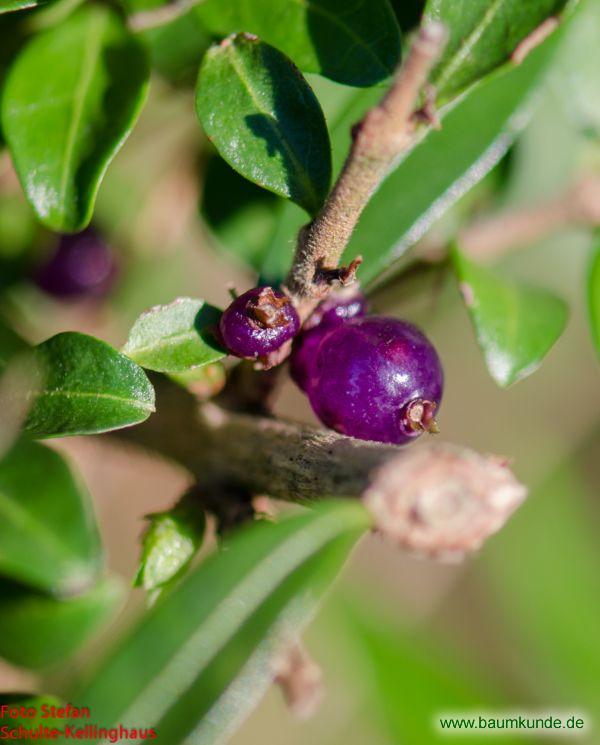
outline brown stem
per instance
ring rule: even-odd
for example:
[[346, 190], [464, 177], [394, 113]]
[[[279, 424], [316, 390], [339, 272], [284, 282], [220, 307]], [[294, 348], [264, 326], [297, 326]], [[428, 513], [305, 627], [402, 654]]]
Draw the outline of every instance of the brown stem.
[[158, 398], [157, 413], [143, 424], [118, 434], [161, 453], [185, 466], [198, 480], [201, 489], [213, 500], [221, 488], [229, 495], [234, 488], [245, 494], [265, 494], [288, 501], [308, 502], [327, 497], [362, 498], [372, 513], [376, 528], [409, 550], [442, 558], [455, 557], [478, 548], [487, 536], [501, 527], [526, 493], [506, 466], [494, 458], [484, 457], [465, 448], [439, 442], [403, 449], [395, 446], [353, 439], [328, 430], [262, 417], [228, 411], [212, 403], [199, 406], [186, 391], [159, 379], [156, 383]]
[[459, 236], [459, 245], [465, 252], [474, 257], [485, 259], [492, 258], [516, 248], [528, 245], [548, 235], [572, 225], [578, 225], [594, 227], [600, 225], [600, 176], [589, 175], [582, 178], [564, 194], [536, 205], [483, 218], [464, 229]]
[[400, 154], [410, 143], [419, 119], [416, 115], [421, 94], [433, 66], [443, 51], [447, 36], [444, 26], [436, 22], [429, 22], [421, 28], [404, 63], [400, 67], [389, 90], [380, 103], [368, 112], [354, 130], [352, 147], [339, 177], [327, 201], [315, 219], [300, 231], [294, 260], [286, 281], [286, 286], [302, 315], [305, 319], [323, 294], [323, 286], [314, 280], [319, 270], [336, 267], [362, 212], [373, 193]]

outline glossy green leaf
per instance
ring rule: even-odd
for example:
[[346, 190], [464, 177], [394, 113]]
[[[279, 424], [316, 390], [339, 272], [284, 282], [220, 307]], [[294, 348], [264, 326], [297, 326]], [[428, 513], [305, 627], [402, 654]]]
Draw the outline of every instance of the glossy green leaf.
[[[239, 678], [246, 680], [248, 690], [237, 690], [237, 705], [244, 710], [258, 687], [263, 690], [264, 668], [260, 674], [261, 681], [243, 676], [261, 643], [267, 639], [284, 612], [294, 605], [300, 618], [305, 622], [316, 602], [358, 538], [370, 525], [370, 518], [359, 502], [327, 502], [308, 512], [274, 523], [256, 523], [247, 527], [229, 541], [226, 550], [213, 555], [189, 574], [144, 617], [102, 667], [90, 685], [75, 698], [89, 705], [99, 719], [107, 724], [117, 722], [157, 728], [157, 743], [176, 745], [189, 736], [193, 742], [213, 743], [227, 725], [222, 716]], [[288, 617], [288, 634], [296, 629]]]
[[141, 315], [132, 328], [127, 342], [123, 350], [126, 355], [145, 368], [164, 373], [182, 373], [221, 360], [227, 354], [216, 342], [215, 332], [221, 313], [218, 309], [201, 300], [189, 298], [180, 298], [168, 305], [155, 307]]
[[568, 315], [567, 305], [562, 300], [546, 290], [504, 279], [468, 259], [455, 249], [452, 258], [464, 302], [473, 324], [478, 343], [483, 353], [490, 374], [498, 385], [506, 387], [524, 378], [536, 370], [565, 327]]
[[97, 433], [133, 425], [145, 420], [154, 410], [154, 391], [144, 371], [135, 363], [101, 340], [76, 332], [64, 332], [53, 337], [34, 348], [33, 359], [38, 371], [39, 389], [29, 392], [30, 398], [35, 397], [25, 424], [25, 432], [35, 437], [49, 437]]
[[20, 442], [9, 451], [0, 462], [0, 574], [51, 592], [71, 594], [91, 584], [101, 566], [101, 547], [89, 496], [82, 484], [76, 480], [61, 455], [53, 450], [33, 442]]
[[121, 582], [111, 578], [103, 581], [87, 593], [69, 599], [59, 600], [8, 581], [0, 580], [0, 656], [14, 664], [28, 668], [39, 669], [61, 662], [72, 655], [84, 642], [108, 620], [123, 599], [123, 587]]
[[518, 44], [530, 34], [548, 18], [558, 15], [567, 4], [567, 0], [537, 0], [533, 1], [515, 0], [428, 0], [424, 18], [440, 21], [449, 29], [449, 41], [442, 59], [433, 74], [432, 80], [441, 99], [449, 99], [510, 59]]
[[148, 591], [155, 590], [165, 585], [182, 573], [189, 564], [201, 544], [205, 529], [205, 514], [193, 492], [184, 496], [175, 507], [165, 512], [151, 514], [146, 517], [149, 522], [142, 539], [142, 549], [139, 569], [134, 584]]
[[88, 5], [48, 31], [33, 38], [13, 64], [6, 81], [2, 101], [2, 126], [18, 174], [27, 197], [40, 220], [51, 229], [64, 232], [81, 230], [89, 223], [100, 182], [108, 165], [128, 135], [142, 107], [147, 85], [148, 71], [144, 52], [138, 41], [131, 37], [115, 14], [106, 8], [93, 4]]
[[255, 34], [287, 54], [302, 71], [318, 73], [342, 83], [357, 86], [370, 86], [390, 76], [400, 60], [400, 30], [388, 0], [357, 0], [349, 4], [343, 0], [313, 0], [309, 2], [294, 0], [229, 0], [226, 4], [219, 0], [204, 0], [195, 11], [206, 27], [217, 34], [224, 35], [241, 31]]
[[[6, 706], [11, 708], [4, 717], [0, 710], [0, 727], [7, 727], [9, 735], [5, 738], [14, 745], [30, 745], [33, 738], [28, 734], [31, 732], [38, 732], [40, 727], [50, 731], [63, 728], [63, 721], [54, 715], [57, 709], [64, 708], [65, 703], [53, 695], [30, 693], [0, 693], [0, 707]], [[22, 716], [22, 710], [35, 712], [33, 716]], [[18, 736], [23, 730], [30, 731], [26, 736]], [[35, 738], [37, 742], [44, 741], [39, 738]], [[16, 711], [20, 712], [15, 716]]]
[[521, 668], [531, 686], [543, 696], [542, 701], [551, 701], [556, 708], [577, 706], [574, 710], [588, 712], [588, 726], [600, 716], [600, 646], [595, 643], [600, 615], [600, 595], [597, 590], [600, 567], [596, 521], [600, 451], [600, 431], [595, 431], [583, 445], [545, 476], [534, 489], [516, 515], [486, 550], [479, 570], [481, 587], [488, 590], [486, 602], [494, 619], [509, 628], [514, 658], [528, 660]]
[[311, 89], [290, 60], [274, 48], [247, 34], [238, 34], [211, 48], [205, 57], [199, 75], [196, 96], [196, 110], [206, 133], [224, 159], [236, 170], [251, 181], [301, 205], [311, 214], [317, 212], [328, 191], [331, 175], [330, 145], [325, 120], [319, 104]]
[[[471, 91], [451, 109], [442, 112], [443, 130], [431, 132], [418, 142], [381, 185], [370, 201], [362, 215], [344, 256], [346, 262], [360, 254], [364, 259], [359, 275], [363, 284], [372, 284], [419, 239], [442, 214], [475, 184], [482, 179], [499, 160], [527, 120], [524, 116], [529, 97], [550, 63], [561, 34], [556, 34], [530, 55], [521, 66], [493, 76]], [[302, 215], [291, 206], [283, 210], [275, 235], [265, 251], [261, 273], [270, 279], [281, 278], [291, 260], [295, 236], [302, 223]], [[376, 101], [379, 91], [357, 91], [332, 127], [332, 146], [336, 164], [342, 160], [350, 141], [350, 126]]]
[[594, 249], [589, 269], [588, 280], [588, 305], [592, 336], [597, 351], [600, 356], [600, 239], [596, 239], [597, 244]]
[[0, 0], [0, 15], [5, 13], [39, 7], [45, 5], [53, 0]]

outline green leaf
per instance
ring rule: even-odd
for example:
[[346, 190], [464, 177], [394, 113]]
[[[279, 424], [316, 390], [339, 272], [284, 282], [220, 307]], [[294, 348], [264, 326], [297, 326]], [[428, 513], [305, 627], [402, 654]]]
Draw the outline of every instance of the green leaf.
[[20, 442], [0, 460], [0, 571], [3, 575], [54, 593], [72, 594], [91, 584], [100, 569], [102, 559], [100, 542], [89, 496], [81, 483], [76, 480], [60, 454], [34, 442]]
[[44, 668], [67, 659], [113, 614], [123, 597], [123, 585], [113, 577], [103, 581], [86, 594], [69, 599], [58, 600], [8, 581], [0, 581], [0, 656], [13, 664], [34, 669]]
[[[238, 704], [245, 712], [248, 696], [252, 698], [258, 687], [262, 692], [266, 669], [260, 671], [260, 683], [243, 675], [255, 652], [269, 637], [282, 615], [296, 604], [298, 617], [304, 622], [359, 536], [370, 527], [370, 518], [360, 503], [349, 501], [323, 503], [313, 510], [289, 518], [275, 524], [257, 523], [247, 527], [231, 539], [226, 550], [213, 555], [189, 574], [138, 623], [100, 670], [96, 677], [77, 698], [92, 708], [97, 718], [107, 724], [118, 722], [156, 728], [159, 743], [177, 745], [194, 731], [193, 742], [212, 743], [227, 725], [222, 716], [227, 708], [228, 696], [236, 690]], [[236, 689], [240, 679], [247, 681], [247, 689]]]
[[45, 5], [53, 0], [0, 0], [0, 15], [5, 13], [39, 7]]
[[198, 499], [192, 492], [184, 496], [174, 508], [165, 512], [148, 515], [149, 524], [142, 539], [142, 552], [140, 564], [134, 585], [142, 587], [147, 591], [155, 590], [165, 585], [183, 572], [189, 564], [202, 542], [205, 529], [205, 516]]
[[467, 87], [510, 59], [518, 44], [530, 34], [548, 18], [558, 15], [567, 4], [567, 0], [536, 0], [530, 3], [519, 0], [428, 0], [424, 18], [440, 21], [445, 24], [450, 33], [449, 41], [442, 59], [432, 75], [432, 83], [436, 86], [439, 97], [446, 100], [455, 96]]
[[88, 5], [48, 31], [33, 38], [13, 64], [6, 81], [2, 101], [2, 127], [25, 193], [40, 221], [53, 230], [71, 233], [83, 229], [90, 221], [97, 192], [106, 168], [127, 137], [141, 109], [146, 93], [148, 71], [143, 47], [127, 32], [115, 13], [97, 5]]
[[150, 309], [139, 317], [132, 328], [127, 342], [123, 350], [126, 355], [145, 368], [164, 373], [182, 373], [217, 361], [226, 356], [226, 352], [218, 345], [214, 332], [218, 324], [221, 313], [218, 309], [201, 300], [189, 298], [179, 298], [170, 304]]
[[597, 245], [595, 246], [590, 264], [588, 278], [588, 305], [592, 336], [597, 351], [600, 356], [600, 239], [596, 238]]
[[35, 437], [49, 437], [98, 433], [133, 425], [145, 420], [154, 410], [154, 391], [143, 370], [135, 363], [101, 340], [76, 332], [65, 332], [52, 337], [34, 349], [33, 360], [39, 371], [40, 384], [38, 390], [28, 392], [30, 397], [35, 397], [25, 424], [25, 432]]
[[568, 315], [567, 305], [562, 300], [546, 290], [499, 278], [492, 272], [472, 262], [455, 249], [452, 255], [455, 270], [463, 298], [474, 327], [478, 343], [483, 352], [488, 369], [492, 377], [499, 386], [506, 387], [526, 377], [537, 369], [552, 346], [560, 336], [565, 326]]
[[597, 429], [583, 445], [545, 476], [532, 492], [516, 515], [484, 552], [479, 570], [481, 587], [489, 590], [483, 599], [493, 618], [510, 629], [508, 637], [516, 659], [524, 660], [518, 675], [525, 674], [531, 687], [544, 702], [551, 701], [556, 708], [576, 706], [590, 713], [588, 723], [600, 717], [600, 646], [590, 641], [596, 638], [600, 613], [600, 596], [597, 590], [600, 567], [596, 518], [600, 453], [600, 433]]
[[400, 30], [388, 0], [357, 0], [349, 4], [341, 0], [312, 0], [306, 3], [295, 0], [230, 0], [225, 4], [220, 0], [206, 0], [194, 10], [206, 27], [216, 34], [226, 35], [239, 30], [255, 34], [287, 54], [301, 70], [320, 74], [342, 83], [357, 86], [370, 86], [390, 76], [399, 62], [401, 49]]
[[[31, 693], [0, 693], [0, 707], [4, 705], [13, 709], [6, 716], [2, 716], [0, 708], [0, 727], [7, 727], [11, 735], [7, 739], [15, 745], [30, 745], [32, 739], [28, 736], [22, 737], [18, 736], [21, 727], [25, 730], [37, 732], [40, 727], [50, 730], [63, 728], [63, 723], [61, 719], [53, 715], [55, 709], [64, 708], [64, 702], [52, 695]], [[24, 710], [32, 710], [36, 713], [32, 716], [24, 716], [20, 713]], [[20, 711], [17, 716], [12, 715], [15, 710]]]
[[238, 34], [211, 48], [205, 57], [200, 70], [196, 94], [196, 110], [207, 135], [224, 159], [236, 170], [251, 181], [301, 205], [312, 215], [318, 211], [328, 191], [331, 175], [330, 145], [325, 120], [319, 104], [311, 89], [290, 60], [274, 48], [246, 34]]

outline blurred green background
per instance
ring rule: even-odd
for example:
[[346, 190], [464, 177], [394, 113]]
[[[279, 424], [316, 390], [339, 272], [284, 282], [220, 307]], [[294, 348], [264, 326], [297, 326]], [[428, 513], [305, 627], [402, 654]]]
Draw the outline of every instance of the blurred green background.
[[[416, 293], [394, 280], [371, 296], [376, 311], [407, 317], [423, 326], [437, 345], [446, 371], [446, 393], [440, 416], [441, 438], [507, 457], [531, 495], [505, 529], [463, 565], [443, 565], [409, 558], [372, 536], [361, 543], [305, 641], [323, 670], [328, 695], [314, 719], [294, 722], [275, 688], [232, 741], [237, 745], [271, 742], [337, 744], [429, 743], [444, 739], [434, 731], [435, 715], [456, 711], [565, 711], [582, 713], [588, 725], [582, 742], [597, 743], [600, 724], [600, 503], [600, 400], [598, 366], [590, 338], [585, 297], [586, 272], [594, 239], [590, 230], [572, 228], [504, 256], [498, 266], [509, 276], [527, 279], [557, 292], [572, 308], [567, 329], [538, 371], [509, 390], [500, 390], [489, 377], [452, 277], [421, 282]], [[133, 321], [145, 308], [189, 293], [221, 306], [228, 300], [227, 283], [232, 281], [241, 289], [253, 283], [253, 276], [225, 250], [227, 244], [258, 251], [267, 238], [278, 199], [258, 193], [223, 171], [197, 126], [189, 83], [199, 37], [190, 33], [190, 45], [174, 44], [160, 31], [148, 39], [164, 76], [157, 75], [139, 125], [109, 171], [101, 189], [94, 223], [117, 252], [121, 266], [118, 284], [107, 301], [57, 302], [17, 277], [52, 246], [54, 238], [37, 227], [21, 196], [6, 153], [0, 156], [0, 255], [4, 310], [32, 342], [62, 330], [82, 330], [121, 346]], [[563, 193], [581, 174], [600, 169], [600, 4], [591, 4], [573, 28], [539, 95], [531, 121], [502, 163], [432, 228], [436, 235], [446, 235], [478, 214], [532, 204]], [[110, 440], [73, 438], [55, 445], [74, 460], [94, 496], [111, 568], [128, 578], [134, 577], [143, 514], [170, 506], [189, 482], [185, 472], [134, 449], [118, 449]], [[306, 400], [287, 383], [276, 406], [279, 414], [313, 422]], [[332, 118], [347, 94], [343, 86], [310, 77], [327, 115]], [[6, 690], [37, 683], [29, 673], [2, 664], [0, 683]], [[102, 649], [102, 639], [80, 656], [82, 660]], [[143, 601], [138, 590], [131, 597], [132, 609]], [[202, 215], [218, 228], [212, 233]]]

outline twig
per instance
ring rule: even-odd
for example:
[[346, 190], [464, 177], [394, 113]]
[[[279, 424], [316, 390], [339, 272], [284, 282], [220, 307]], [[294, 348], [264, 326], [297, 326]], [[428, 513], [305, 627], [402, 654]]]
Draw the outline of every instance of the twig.
[[131, 15], [128, 20], [128, 25], [132, 31], [137, 32], [158, 27], [171, 22], [184, 15], [194, 7], [202, 3], [205, 0], [173, 0], [172, 2], [154, 9], [139, 12]]
[[507, 252], [513, 249], [528, 245], [546, 236], [571, 225], [577, 225], [594, 227], [600, 225], [600, 176], [590, 175], [583, 178], [565, 193], [551, 200], [529, 207], [483, 218], [464, 229], [459, 236], [459, 244], [462, 250], [476, 258], [489, 259]]
[[319, 270], [336, 267], [362, 212], [373, 193], [400, 154], [410, 143], [419, 119], [418, 108], [422, 91], [427, 82], [429, 73], [445, 47], [447, 35], [444, 25], [432, 21], [422, 27], [413, 44], [406, 60], [401, 66], [388, 92], [377, 106], [370, 110], [354, 129], [352, 147], [339, 177], [323, 208], [314, 220], [300, 231], [294, 261], [286, 281], [286, 287], [296, 303], [302, 316], [306, 317], [323, 294], [323, 285], [315, 281]]
[[454, 558], [479, 547], [486, 537], [501, 527], [525, 496], [525, 490], [506, 466], [496, 459], [479, 455], [468, 449], [438, 442], [406, 449], [346, 437], [331, 431], [278, 420], [227, 411], [212, 403], [198, 406], [188, 393], [167, 381], [157, 379], [158, 412], [142, 425], [119, 432], [118, 436], [145, 446], [182, 464], [198, 479], [201, 493], [205, 491], [212, 503], [220, 489], [229, 494], [234, 488], [245, 494], [267, 494], [275, 498], [306, 503], [326, 497], [363, 498], [372, 512], [377, 529], [407, 549], [445, 559]]
[[559, 20], [555, 17], [549, 17], [532, 32], [519, 43], [511, 55], [511, 59], [515, 64], [520, 65], [532, 51], [536, 48], [555, 31], [559, 24]]

